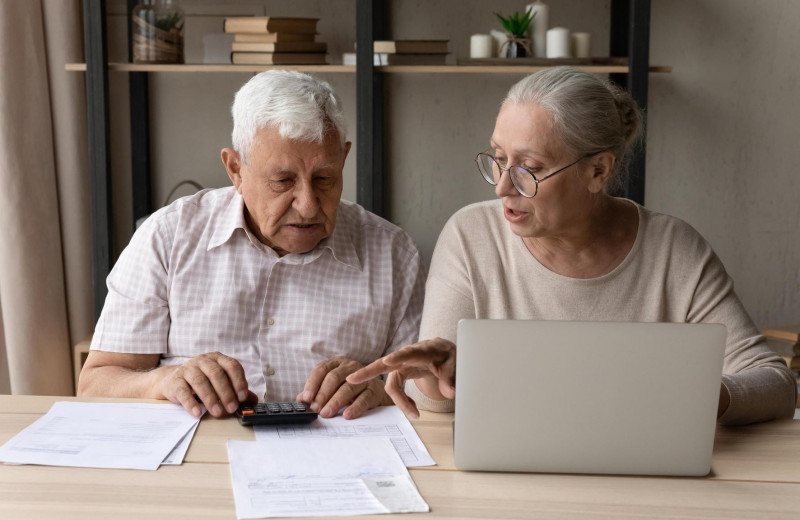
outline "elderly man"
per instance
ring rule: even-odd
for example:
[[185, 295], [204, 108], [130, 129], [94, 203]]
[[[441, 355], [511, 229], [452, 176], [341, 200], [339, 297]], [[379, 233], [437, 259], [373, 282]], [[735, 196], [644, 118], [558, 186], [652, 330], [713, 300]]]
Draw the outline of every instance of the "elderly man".
[[234, 187], [206, 190], [179, 200], [153, 214], [135, 234], [107, 279], [109, 291], [79, 383], [79, 395], [160, 398], [179, 403], [197, 417], [201, 402], [215, 417], [234, 412], [240, 402], [301, 400], [327, 418], [345, 407], [344, 418], [353, 418], [382, 403], [390, 403], [380, 381], [352, 386], [344, 378], [358, 368], [417, 339], [425, 275], [418, 250], [406, 232], [354, 204], [341, 200], [343, 166], [349, 150], [340, 102], [328, 84], [298, 72], [270, 71], [256, 75], [237, 92], [233, 106], [233, 148], [222, 149], [221, 158]]

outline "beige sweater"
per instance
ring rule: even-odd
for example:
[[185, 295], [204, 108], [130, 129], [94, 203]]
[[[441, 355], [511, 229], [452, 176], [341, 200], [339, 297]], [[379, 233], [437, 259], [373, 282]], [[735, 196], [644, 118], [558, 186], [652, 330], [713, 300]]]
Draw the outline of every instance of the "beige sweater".
[[[513, 234], [503, 216], [501, 202], [497, 200], [470, 205], [460, 210], [446, 223], [436, 246], [427, 283], [420, 340], [441, 337], [455, 342], [457, 322], [462, 318], [487, 318], [606, 321], [720, 323], [728, 328], [723, 381], [731, 395], [730, 406], [719, 421], [726, 424], [739, 424], [792, 416], [796, 394], [795, 379], [781, 358], [769, 349], [733, 290], [733, 282], [708, 243], [691, 226], [676, 218], [653, 212], [638, 205], [639, 227], [634, 245], [622, 263], [608, 274], [592, 279], [569, 278], [548, 270], [532, 256], [519, 236]], [[433, 401], [422, 394], [410, 380], [405, 389], [421, 408], [439, 411], [453, 411], [453, 401]]]

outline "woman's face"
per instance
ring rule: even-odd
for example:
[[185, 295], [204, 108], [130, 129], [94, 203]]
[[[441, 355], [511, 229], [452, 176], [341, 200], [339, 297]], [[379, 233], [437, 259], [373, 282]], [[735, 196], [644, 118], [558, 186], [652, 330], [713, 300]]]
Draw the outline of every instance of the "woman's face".
[[[572, 227], [578, 223], [588, 203], [588, 191], [576, 172], [583, 164], [579, 163], [539, 184], [538, 192], [534, 198], [526, 198], [515, 189], [507, 172], [503, 172], [495, 189], [497, 196], [501, 198], [505, 217], [511, 227], [512, 232], [524, 238], [566, 235]], [[539, 179], [575, 161], [577, 157], [570, 156], [565, 147], [554, 131], [552, 118], [546, 110], [534, 104], [511, 104], [506, 105], [500, 110], [491, 140], [491, 147], [495, 150], [497, 162], [504, 167], [521, 166], [533, 172]]]

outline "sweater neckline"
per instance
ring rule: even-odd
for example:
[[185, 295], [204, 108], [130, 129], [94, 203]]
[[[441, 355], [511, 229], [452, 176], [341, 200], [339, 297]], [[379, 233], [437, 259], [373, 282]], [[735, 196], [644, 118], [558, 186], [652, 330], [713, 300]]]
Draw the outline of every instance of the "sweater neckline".
[[521, 237], [510, 232], [510, 227], [506, 226], [507, 232], [512, 234], [520, 254], [526, 256], [531, 266], [543, 275], [562, 283], [569, 283], [577, 285], [595, 285], [607, 282], [617, 277], [620, 273], [624, 271], [637, 255], [641, 247], [646, 223], [644, 208], [634, 201], [624, 198], [620, 199], [636, 206], [638, 217], [638, 224], [636, 237], [633, 245], [628, 253], [621, 263], [609, 272], [598, 277], [590, 278], [576, 278], [558, 274], [546, 267], [528, 250]]

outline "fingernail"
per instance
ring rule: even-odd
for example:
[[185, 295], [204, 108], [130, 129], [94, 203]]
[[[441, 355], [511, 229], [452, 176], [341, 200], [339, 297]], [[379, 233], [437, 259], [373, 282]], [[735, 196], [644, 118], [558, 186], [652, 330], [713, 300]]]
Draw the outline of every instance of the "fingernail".
[[332, 414], [331, 408], [326, 406], [320, 413], [323, 417], [330, 417]]
[[242, 390], [238, 392], [238, 398], [240, 402], [245, 402], [248, 396], [248, 392], [246, 390]]
[[201, 415], [201, 411], [199, 407], [196, 406], [192, 408], [191, 413], [194, 417], [198, 417]]
[[315, 402], [313, 403], [311, 403], [309, 407], [311, 410], [311, 411], [316, 413], [319, 412], [320, 405]]
[[237, 410], [238, 406], [238, 404], [234, 402], [229, 402], [226, 406], [228, 413], [233, 413]]
[[309, 391], [304, 391], [303, 394], [302, 399], [307, 402], [311, 400], [311, 392]]
[[220, 405], [217, 402], [212, 408], [212, 413], [214, 416], [218, 416], [222, 415], [223, 411]]

